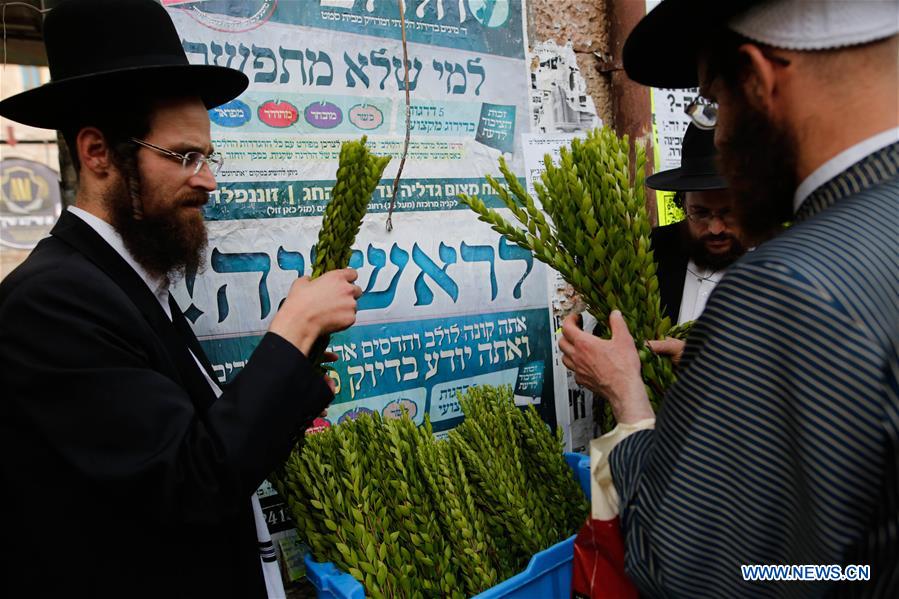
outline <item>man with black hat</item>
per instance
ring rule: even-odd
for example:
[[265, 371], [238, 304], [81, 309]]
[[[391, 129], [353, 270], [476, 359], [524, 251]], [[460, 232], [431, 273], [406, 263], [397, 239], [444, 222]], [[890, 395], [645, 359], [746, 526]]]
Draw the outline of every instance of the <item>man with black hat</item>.
[[211, 146], [208, 109], [238, 96], [249, 84], [243, 73], [222, 67], [189, 65], [174, 27], [165, 10], [152, 0], [69, 0], [51, 11], [43, 25], [52, 82], [0, 102], [0, 114], [10, 119], [63, 132], [80, 175], [77, 200], [25, 262], [0, 284], [0, 478], [3, 482], [0, 511], [4, 514], [0, 595], [11, 597], [63, 596], [108, 597], [265, 597], [250, 497], [260, 483], [290, 451], [296, 434], [332, 401], [332, 391], [307, 357], [317, 337], [352, 325], [359, 289], [352, 269], [296, 281], [242, 373], [225, 390], [219, 389], [209, 363], [168, 289], [172, 277], [198, 266], [207, 238], [200, 208], [216, 185], [214, 174], [223, 161]]
[[681, 167], [653, 174], [645, 182], [652, 189], [676, 192], [674, 203], [684, 212], [684, 221], [656, 228], [651, 233], [651, 242], [657, 269], [662, 307], [665, 315], [675, 324], [695, 320], [703, 310], [710, 294], [729, 266], [746, 251], [745, 241], [734, 211], [733, 198], [723, 177], [718, 173], [714, 143], [714, 133], [710, 130], [703, 130], [691, 124], [685, 133], [681, 148]]
[[[620, 314], [610, 316], [611, 340], [581, 334], [573, 318], [562, 326], [569, 357], [586, 380], [609, 399], [619, 427], [612, 433], [618, 444], [605, 455], [613, 484], [610, 495], [620, 507], [628, 573], [646, 596], [820, 596], [899, 597], [899, 214], [899, 4], [894, 0], [665, 0], [636, 26], [624, 47], [624, 67], [635, 81], [661, 87], [699, 87], [705, 97], [689, 109], [694, 119], [714, 127], [727, 181], [737, 195], [742, 224], [751, 232], [770, 219], [794, 221], [790, 229], [734, 264], [715, 290], [688, 341], [678, 382], [669, 390], [657, 422], [646, 398], [634, 343]], [[666, 29], [677, 30], [684, 42], [659, 52], [655, 43]]]

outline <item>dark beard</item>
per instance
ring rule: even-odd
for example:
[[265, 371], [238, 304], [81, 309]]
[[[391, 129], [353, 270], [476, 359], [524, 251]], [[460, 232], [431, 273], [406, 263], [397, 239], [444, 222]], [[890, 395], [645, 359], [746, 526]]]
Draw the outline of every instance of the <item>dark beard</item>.
[[122, 179], [103, 197], [111, 215], [113, 226], [121, 236], [125, 246], [137, 262], [153, 276], [166, 277], [171, 280], [188, 272], [197, 272], [205, 257], [207, 234], [204, 222], [200, 219], [179, 219], [179, 207], [187, 203], [203, 204], [206, 200], [206, 194], [202, 192], [193, 193], [180, 197], [169, 211], [159, 215], [136, 215], [135, 204], [142, 207], [140, 175], [133, 168], [122, 168]]
[[[696, 239], [691, 236], [687, 226], [682, 228], [683, 241], [690, 257], [697, 266], [715, 271], [720, 270], [729, 266], [745, 253], [746, 249], [737, 237], [728, 233], [718, 235], [708, 234]], [[728, 252], [721, 254], [710, 253], [705, 246], [705, 240], [724, 240], [731, 239], [731, 248]]]
[[797, 143], [793, 135], [770, 121], [763, 112], [752, 107], [742, 94], [735, 107], [739, 118], [733, 120], [736, 124], [728, 140], [719, 146], [721, 169], [736, 197], [735, 210], [748, 239], [765, 239], [783, 223], [790, 221], [793, 216], [793, 199], [798, 184], [796, 172]]

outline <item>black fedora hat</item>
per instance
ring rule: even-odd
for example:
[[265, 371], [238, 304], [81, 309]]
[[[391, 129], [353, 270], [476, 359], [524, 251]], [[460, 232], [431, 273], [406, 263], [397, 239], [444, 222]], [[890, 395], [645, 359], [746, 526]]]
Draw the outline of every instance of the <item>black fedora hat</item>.
[[192, 65], [188, 62], [176, 29], [165, 9], [152, 0], [67, 0], [49, 12], [44, 22], [44, 39], [48, 57], [51, 79], [49, 83], [13, 96], [0, 103], [0, 115], [21, 123], [37, 127], [58, 129], [77, 121], [82, 115], [122, 109], [130, 100], [170, 96], [198, 96], [209, 109], [239, 96], [248, 85], [248, 78], [238, 70], [213, 65]]
[[659, 172], [647, 178], [646, 185], [653, 189], [665, 191], [702, 191], [728, 188], [727, 181], [718, 173], [717, 160], [717, 151], [714, 144], [714, 131], [708, 130], [702, 130], [691, 123], [684, 136], [681, 151], [681, 167]]
[[645, 85], [666, 88], [679, 88], [696, 87], [698, 83], [697, 69], [699, 52], [711, 35], [727, 27], [728, 20], [767, 0], [665, 0], [641, 19], [626, 39], [622, 56], [624, 69], [632, 80]]

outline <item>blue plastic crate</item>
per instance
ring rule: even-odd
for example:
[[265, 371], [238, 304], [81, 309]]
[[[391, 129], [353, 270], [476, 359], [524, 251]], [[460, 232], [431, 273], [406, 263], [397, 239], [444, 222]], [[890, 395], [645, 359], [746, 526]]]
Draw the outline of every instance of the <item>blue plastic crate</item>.
[[[533, 556], [525, 570], [476, 596], [475, 599], [530, 599], [535, 597], [556, 598], [570, 598], [571, 587], [574, 536], [573, 536]], [[305, 558], [307, 577], [317, 590], [319, 599], [365, 599], [364, 587], [350, 575], [337, 569], [333, 563], [320, 563], [313, 560], [310, 553]], [[589, 456], [576, 453], [567, 453], [563, 456], [574, 472], [585, 494], [590, 498]]]

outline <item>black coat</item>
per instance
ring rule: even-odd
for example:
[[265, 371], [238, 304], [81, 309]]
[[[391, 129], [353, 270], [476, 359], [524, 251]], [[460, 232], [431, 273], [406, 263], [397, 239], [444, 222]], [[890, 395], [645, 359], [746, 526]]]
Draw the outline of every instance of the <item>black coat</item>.
[[267, 333], [239, 376], [217, 399], [187, 349], [188, 344], [203, 362], [207, 360], [178, 310], [173, 325], [139, 275], [87, 224], [67, 211], [25, 262], [0, 284], [0, 508], [4, 517], [0, 574], [0, 597], [250, 597], [265, 596], [249, 496], [289, 451], [295, 431], [325, 408], [332, 396], [321, 376], [300, 352], [279, 336]]
[[684, 220], [677, 223], [656, 228], [651, 231], [651, 246], [656, 264], [663, 315], [670, 318], [672, 325], [677, 323], [683, 292], [687, 268], [690, 256], [684, 240], [687, 232], [683, 229], [687, 226]]

